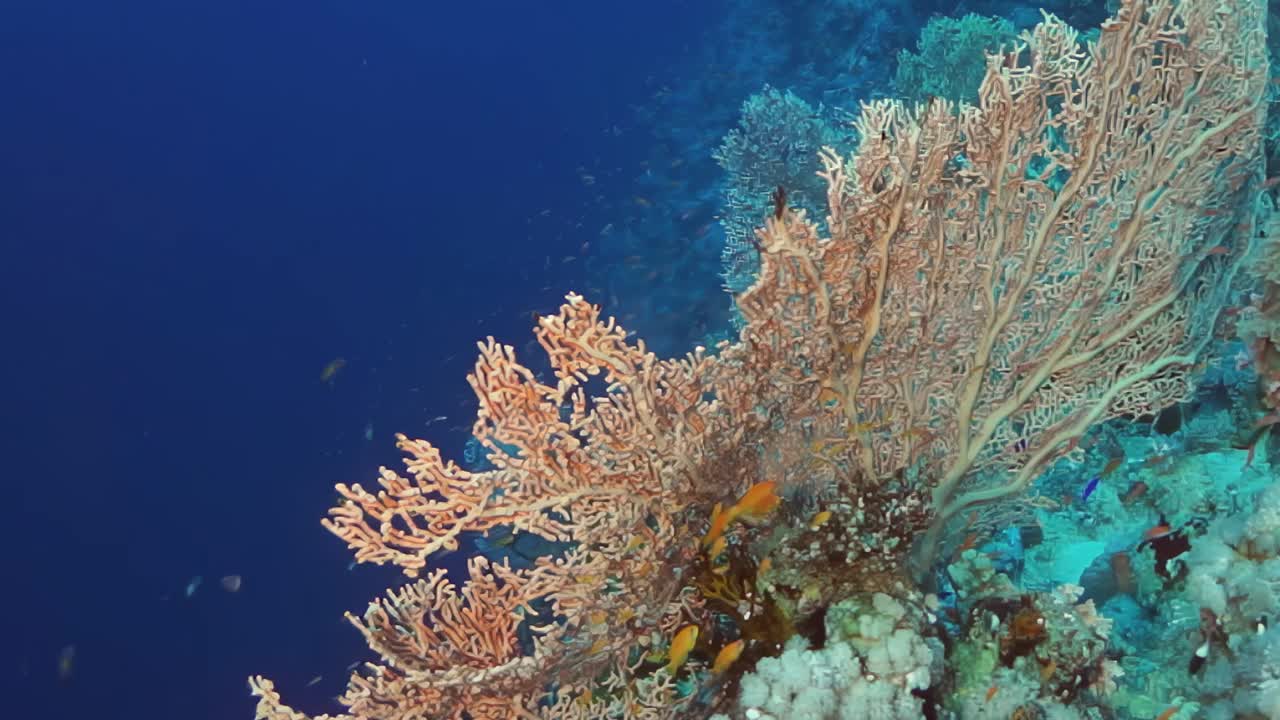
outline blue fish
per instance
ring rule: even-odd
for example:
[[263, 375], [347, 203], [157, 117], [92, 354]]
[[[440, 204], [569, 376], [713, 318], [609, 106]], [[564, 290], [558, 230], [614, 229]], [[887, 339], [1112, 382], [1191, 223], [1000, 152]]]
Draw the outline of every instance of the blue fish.
[[1087, 501], [1090, 496], [1095, 492], [1099, 485], [1102, 477], [1100, 476], [1094, 476], [1085, 486], [1081, 494], [1081, 501]]

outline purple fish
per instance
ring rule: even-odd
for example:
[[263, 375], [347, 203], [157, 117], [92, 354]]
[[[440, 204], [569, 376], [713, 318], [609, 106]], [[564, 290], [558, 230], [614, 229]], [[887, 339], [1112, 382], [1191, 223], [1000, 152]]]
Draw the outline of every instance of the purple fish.
[[1084, 488], [1081, 494], [1081, 501], [1087, 501], [1090, 496], [1095, 492], [1099, 485], [1102, 477], [1100, 476], [1094, 476], [1087, 484]]

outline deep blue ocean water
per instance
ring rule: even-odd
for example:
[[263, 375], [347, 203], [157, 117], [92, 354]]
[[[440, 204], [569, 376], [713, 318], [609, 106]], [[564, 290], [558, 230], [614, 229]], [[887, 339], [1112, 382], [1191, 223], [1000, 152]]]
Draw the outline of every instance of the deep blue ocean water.
[[[5, 571], [0, 670], [5, 718], [248, 718], [253, 713], [244, 678], [259, 671], [277, 678], [302, 708], [334, 712], [348, 662], [365, 655], [359, 635], [342, 620], [397, 578], [394, 572], [348, 566], [343, 544], [319, 528], [335, 482], [373, 481], [378, 464], [399, 462], [390, 433], [403, 430], [459, 451], [474, 408], [464, 376], [474, 359], [474, 342], [489, 334], [526, 343], [533, 310], [551, 311], [566, 290], [583, 288], [582, 246], [600, 227], [574, 227], [596, 211], [595, 193], [633, 180], [648, 143], [635, 112], [660, 83], [672, 83], [720, 4], [680, 2], [610, 3], [102, 2], [44, 0], [6, 3], [0, 13], [0, 303], [4, 324], [2, 433]], [[218, 579], [234, 573], [244, 578], [239, 593], [224, 592]], [[320, 374], [337, 357], [347, 363], [328, 384]], [[68, 646], [74, 656], [65, 678], [58, 665]], [[189, 599], [184, 590], [197, 575], [204, 580]], [[601, 177], [587, 188], [580, 166]]]

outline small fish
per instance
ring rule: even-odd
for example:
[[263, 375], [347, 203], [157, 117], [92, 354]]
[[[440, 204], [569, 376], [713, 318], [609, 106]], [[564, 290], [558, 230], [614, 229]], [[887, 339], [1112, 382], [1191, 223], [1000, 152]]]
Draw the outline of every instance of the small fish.
[[724, 532], [732, 522], [736, 514], [733, 508], [723, 509], [722, 503], [716, 503], [712, 510], [709, 528], [702, 541], [704, 547], [712, 545], [718, 539], [722, 536]]
[[739, 518], [758, 520], [762, 519], [780, 505], [781, 500], [775, 491], [777, 485], [776, 481], [762, 481], [749, 488], [735, 506]]
[[770, 197], [774, 207], [774, 216], [775, 220], [782, 220], [787, 208], [787, 191], [782, 185], [778, 185]]
[[57, 668], [59, 680], [66, 681], [70, 679], [74, 671], [74, 667], [76, 654], [76, 647], [73, 643], [62, 648], [59, 654]]
[[1101, 476], [1095, 476], [1085, 486], [1081, 493], [1081, 501], [1087, 501], [1092, 494], [1097, 490], [1101, 480]]
[[772, 567], [772, 561], [771, 557], [765, 557], [759, 564], [757, 570], [757, 578], [764, 576]]
[[320, 381], [328, 384], [332, 384], [338, 374], [345, 366], [347, 362], [344, 357], [337, 357], [329, 362], [322, 370], [320, 377]]
[[998, 690], [998, 686], [993, 684], [987, 691], [985, 698], [988, 703], [993, 698], [997, 694]]
[[1127, 552], [1116, 552], [1110, 556], [1110, 564], [1117, 591], [1124, 594], [1134, 595], [1136, 584], [1130, 558]]
[[1122, 455], [1110, 459], [1100, 474], [1100, 477], [1106, 477], [1119, 467], [1124, 461], [1124, 456]]
[[1205, 254], [1207, 256], [1225, 255], [1231, 253], [1231, 248], [1225, 245], [1216, 245], [1207, 250]]
[[777, 483], [773, 481], [763, 481], [752, 485], [736, 504], [726, 510], [718, 502], [713, 509], [710, 526], [702, 541], [703, 546], [709, 546], [716, 541], [735, 520], [740, 519], [753, 523], [762, 520], [780, 504], [781, 500], [774, 491]]
[[669, 650], [669, 659], [666, 669], [668, 673], [673, 674], [682, 666], [687, 659], [689, 654], [695, 645], [698, 637], [699, 629], [697, 625], [687, 625], [677, 632], [672, 641]]
[[374, 427], [372, 422], [368, 422], [364, 429], [363, 436], [365, 441], [368, 442], [372, 440], [374, 431]]
[[195, 576], [187, 584], [184, 591], [185, 597], [190, 598], [196, 593], [203, 581], [202, 576]]
[[713, 674], [723, 674], [738, 659], [742, 652], [745, 644], [743, 639], [738, 639], [724, 646], [717, 654], [714, 660], [711, 670]]
[[227, 592], [234, 593], [239, 591], [242, 585], [242, 577], [237, 574], [223, 576], [220, 581], [221, 587]]
[[1171, 706], [1162, 712], [1155, 720], [1169, 720], [1177, 713], [1181, 706]]
[[966, 536], [960, 545], [956, 548], [955, 557], [957, 558], [966, 551], [975, 547], [981, 537], [982, 533], [979, 531], [973, 531]]
[[1210, 649], [1210, 643], [1206, 639], [1195, 651], [1188, 665], [1188, 673], [1194, 675], [1203, 668], [1207, 660]]
[[483, 544], [489, 549], [503, 548], [508, 547], [514, 544], [516, 537], [512, 531], [506, 534], [499, 535], [493, 539], [481, 538], [486, 541]]
[[317, 675], [312, 678], [306, 685], [305, 687], [311, 687], [317, 684], [322, 681], [322, 675]]
[[832, 514], [830, 510], [824, 510], [814, 515], [809, 524], [809, 528], [812, 532], [817, 530], [828, 522]]
[[1129, 504], [1142, 497], [1150, 487], [1144, 482], [1140, 480], [1133, 483], [1121, 499], [1122, 504]]
[[708, 557], [714, 560], [723, 553], [727, 545], [727, 538], [721, 534], [711, 545], [707, 553]]

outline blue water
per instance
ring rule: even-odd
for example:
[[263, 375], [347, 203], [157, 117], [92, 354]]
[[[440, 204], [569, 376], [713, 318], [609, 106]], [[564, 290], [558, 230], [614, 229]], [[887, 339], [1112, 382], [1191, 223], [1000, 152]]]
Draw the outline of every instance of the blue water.
[[[0, 13], [0, 215], [3, 411], [5, 599], [0, 629], [0, 675], [7, 718], [245, 718], [253, 715], [245, 677], [262, 671], [289, 685], [300, 706], [334, 712], [348, 662], [363, 656], [361, 639], [340, 617], [361, 607], [397, 576], [362, 567], [348, 573], [349, 555], [319, 526], [336, 481], [372, 481], [378, 464], [398, 461], [390, 433], [403, 430], [460, 450], [473, 405], [463, 376], [474, 359], [474, 342], [489, 334], [526, 342], [533, 310], [549, 311], [567, 289], [583, 289], [582, 243], [599, 228], [574, 228], [597, 204], [575, 167], [600, 168], [601, 183], [630, 183], [649, 142], [632, 105], [644, 103], [656, 82], [671, 82], [721, 6], [717, 3], [501, 3], [209, 2], [43, 0], [7, 3]], [[327, 363], [347, 360], [330, 386], [319, 379]], [[219, 577], [242, 575], [239, 593], [221, 590]], [[60, 680], [59, 656], [73, 645], [71, 671]], [[195, 575], [204, 581], [189, 599], [184, 590]]]

